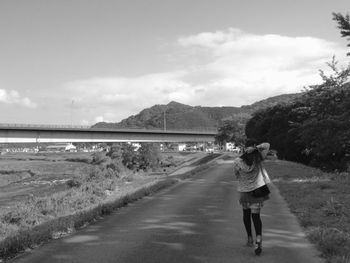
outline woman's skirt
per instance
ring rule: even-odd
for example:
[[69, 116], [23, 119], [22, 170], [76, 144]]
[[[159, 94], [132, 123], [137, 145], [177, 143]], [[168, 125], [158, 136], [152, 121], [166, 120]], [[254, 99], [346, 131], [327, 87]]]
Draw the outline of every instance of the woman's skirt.
[[253, 196], [251, 193], [247, 192], [240, 192], [240, 195], [239, 202], [245, 210], [246, 209], [251, 208], [255, 209], [262, 208], [265, 201], [269, 199], [269, 196], [261, 197], [258, 198]]

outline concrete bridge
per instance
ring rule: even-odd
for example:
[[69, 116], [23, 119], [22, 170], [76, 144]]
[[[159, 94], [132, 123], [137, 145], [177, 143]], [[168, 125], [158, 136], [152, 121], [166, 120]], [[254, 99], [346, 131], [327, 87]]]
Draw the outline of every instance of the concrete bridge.
[[85, 126], [75, 126], [41, 125], [9, 124], [0, 124], [0, 143], [20, 143], [73, 142], [213, 142], [217, 130], [159, 130], [137, 129], [114, 129], [92, 128]]

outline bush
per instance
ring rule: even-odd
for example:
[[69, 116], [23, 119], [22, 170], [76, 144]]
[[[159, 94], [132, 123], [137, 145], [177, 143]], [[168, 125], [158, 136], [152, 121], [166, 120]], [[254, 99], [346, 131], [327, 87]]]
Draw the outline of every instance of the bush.
[[115, 171], [111, 168], [106, 168], [106, 170], [105, 174], [104, 174], [106, 178], [113, 179], [111, 178], [117, 177], [117, 175]]
[[25, 202], [21, 203], [17, 203], [14, 209], [2, 215], [1, 222], [6, 224], [17, 225], [17, 226], [26, 228], [34, 226], [39, 224], [45, 221], [45, 215], [44, 215], [40, 212], [39, 208], [36, 203], [39, 199], [36, 198], [32, 196], [30, 196]]
[[95, 152], [94, 154], [93, 152], [92, 158], [92, 162], [93, 164], [97, 164], [97, 165], [102, 163], [107, 159], [104, 153], [100, 152]]
[[121, 172], [123, 171], [123, 166], [122, 162], [118, 159], [112, 159], [111, 162], [106, 165], [107, 170], [108, 169], [112, 169], [115, 174], [115, 176], [119, 177]]
[[159, 147], [157, 144], [151, 143], [142, 143], [140, 148], [139, 151], [139, 169], [146, 170], [150, 169], [148, 168], [154, 169], [160, 166], [160, 158]]
[[316, 243], [317, 246], [322, 252], [325, 257], [330, 257], [336, 255], [344, 255], [350, 245], [350, 239], [349, 235], [335, 228], [314, 228], [308, 235], [308, 236], [312, 242]]
[[122, 146], [119, 144], [113, 144], [110, 149], [110, 150], [106, 155], [108, 156], [112, 159], [120, 159], [122, 158], [123, 150]]
[[131, 170], [138, 168], [138, 155], [136, 151], [134, 146], [130, 144], [124, 144], [122, 148], [122, 162], [124, 166]]
[[87, 200], [84, 200], [84, 204], [85, 203], [87, 202], [92, 204], [97, 202], [99, 199], [103, 199], [105, 196], [105, 190], [107, 190], [106, 187], [102, 187], [107, 184], [107, 183], [103, 181], [99, 184], [95, 183], [96, 182], [91, 182], [84, 184], [81, 188], [81, 193], [83, 193], [87, 195], [88, 196]]
[[0, 236], [3, 237], [10, 236], [17, 232], [18, 231], [18, 227], [15, 225], [7, 223], [1, 220], [0, 223]]
[[74, 178], [69, 180], [66, 183], [69, 188], [76, 188], [81, 186], [82, 184], [81, 179]]
[[80, 162], [89, 164], [91, 161], [89, 158], [82, 158], [76, 157], [78, 158], [67, 158], [64, 160], [71, 162]]
[[95, 166], [91, 168], [86, 178], [86, 180], [87, 182], [103, 180], [104, 176], [104, 174], [103, 167]]

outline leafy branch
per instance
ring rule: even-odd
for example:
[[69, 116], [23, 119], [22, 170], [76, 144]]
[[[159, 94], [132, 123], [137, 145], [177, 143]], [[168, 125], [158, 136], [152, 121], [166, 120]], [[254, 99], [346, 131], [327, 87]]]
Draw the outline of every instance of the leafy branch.
[[[337, 22], [338, 24], [337, 28], [338, 27], [341, 31], [340, 32], [342, 37], [349, 37], [346, 39], [350, 41], [350, 18], [349, 14], [347, 14], [344, 16], [340, 13], [332, 13], [333, 17], [333, 20]], [[350, 52], [349, 53], [348, 51], [347, 56], [350, 56]], [[350, 43], [346, 46], [350, 47]]]

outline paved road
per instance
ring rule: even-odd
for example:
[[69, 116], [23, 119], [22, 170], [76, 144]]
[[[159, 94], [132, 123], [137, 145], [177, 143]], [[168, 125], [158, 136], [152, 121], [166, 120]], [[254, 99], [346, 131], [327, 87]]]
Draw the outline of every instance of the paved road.
[[317, 253], [305, 239], [303, 234], [295, 219], [289, 212], [277, 190], [273, 187], [271, 199], [266, 204], [262, 213], [264, 242], [262, 256], [255, 256], [253, 250], [244, 246], [245, 240], [245, 232], [241, 221], [242, 215], [237, 199], [237, 195], [229, 164], [221, 164], [206, 171], [195, 178], [184, 182], [150, 197], [145, 198], [120, 210], [98, 222], [85, 228], [71, 236], [53, 241], [41, 247], [19, 257], [12, 262], [51, 262], [82, 262], [86, 263], [93, 262], [147, 263], [186, 262], [242, 262], [247, 263], [254, 262], [303, 263], [324, 262], [317, 257]]

